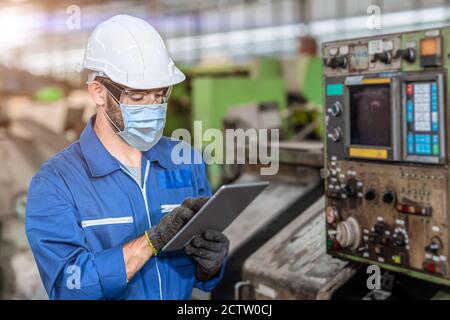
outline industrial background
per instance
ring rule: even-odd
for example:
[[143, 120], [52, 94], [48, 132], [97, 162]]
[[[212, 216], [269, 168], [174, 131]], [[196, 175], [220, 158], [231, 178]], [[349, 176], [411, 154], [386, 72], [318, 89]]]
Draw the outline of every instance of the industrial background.
[[[322, 44], [345, 39], [369, 37], [392, 33], [400, 34], [421, 29], [441, 30], [450, 24], [450, 1], [442, 0], [365, 1], [357, 0], [137, 0], [2, 0], [0, 4], [0, 222], [0, 297], [4, 299], [47, 299], [24, 230], [26, 196], [30, 179], [45, 160], [77, 139], [95, 108], [86, 90], [86, 74], [78, 72], [88, 36], [99, 23], [117, 14], [130, 14], [147, 20], [161, 33], [175, 62], [187, 76], [187, 80], [174, 88], [170, 99], [165, 134], [170, 135], [175, 128], [192, 129], [193, 120], [202, 120], [204, 128], [280, 128], [280, 170], [276, 176], [260, 177], [258, 165], [212, 165], [208, 167], [209, 178], [214, 189], [225, 183], [270, 180], [270, 185], [225, 232], [231, 241], [230, 258], [223, 281], [210, 295], [196, 290], [193, 299], [328, 299], [428, 298], [447, 297], [445, 289], [450, 283], [444, 261], [440, 269], [427, 261], [427, 273], [410, 274], [406, 265], [383, 272], [382, 288], [374, 291], [366, 287], [365, 262], [328, 255], [333, 238], [326, 240], [337, 205], [326, 192], [324, 181], [336, 167], [332, 157], [327, 158], [322, 140], [329, 138], [329, 131], [324, 126], [324, 107], [332, 108], [324, 99], [324, 79], [329, 76], [346, 76], [338, 68], [345, 68], [343, 60], [322, 49]], [[437, 34], [446, 51], [438, 57], [447, 59], [448, 30]], [[430, 68], [443, 67], [436, 62], [404, 70], [422, 73]], [[430, 247], [430, 256], [443, 260], [447, 255]], [[399, 51], [398, 59], [411, 63], [408, 51]], [[438, 83], [446, 84], [446, 70], [443, 79], [436, 77]], [[432, 185], [436, 189], [448, 191], [447, 186]], [[384, 64], [387, 58], [381, 54], [376, 58]], [[449, 242], [448, 233], [444, 233], [443, 246]], [[450, 226], [444, 218], [440, 230]], [[366, 201], [376, 195], [365, 193]], [[445, 202], [444, 217], [449, 212]], [[352, 228], [348, 219], [345, 228]], [[394, 38], [393, 48], [399, 45]], [[339, 163], [344, 168], [349, 164]]]

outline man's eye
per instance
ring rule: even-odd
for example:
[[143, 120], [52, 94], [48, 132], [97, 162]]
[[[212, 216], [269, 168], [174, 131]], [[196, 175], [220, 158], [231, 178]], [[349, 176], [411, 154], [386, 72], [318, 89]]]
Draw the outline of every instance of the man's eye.
[[134, 101], [142, 100], [144, 96], [141, 94], [133, 94], [131, 97], [131, 99], [136, 100]]

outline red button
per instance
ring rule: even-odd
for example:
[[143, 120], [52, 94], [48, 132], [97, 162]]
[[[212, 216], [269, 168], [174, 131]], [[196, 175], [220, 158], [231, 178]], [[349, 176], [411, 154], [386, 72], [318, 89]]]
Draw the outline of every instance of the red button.
[[426, 263], [426, 269], [430, 272], [435, 273], [436, 271], [436, 267], [434, 263]]
[[332, 248], [335, 249], [339, 249], [340, 246], [337, 240], [335, 239], [333, 239]]
[[408, 95], [412, 95], [413, 93], [413, 88], [412, 84], [410, 84], [406, 86], [406, 90]]

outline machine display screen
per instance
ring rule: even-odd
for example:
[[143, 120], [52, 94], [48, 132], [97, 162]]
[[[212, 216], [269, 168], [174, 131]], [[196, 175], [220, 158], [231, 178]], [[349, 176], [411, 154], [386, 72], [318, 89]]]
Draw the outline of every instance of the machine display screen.
[[407, 82], [405, 85], [406, 93], [407, 151], [407, 155], [430, 156], [438, 156], [440, 151], [439, 148], [439, 126], [437, 82], [436, 81], [426, 82]]
[[350, 103], [350, 139], [352, 145], [357, 145], [383, 147], [391, 147], [391, 107], [390, 84], [377, 84], [375, 85], [357, 85], [349, 87]]

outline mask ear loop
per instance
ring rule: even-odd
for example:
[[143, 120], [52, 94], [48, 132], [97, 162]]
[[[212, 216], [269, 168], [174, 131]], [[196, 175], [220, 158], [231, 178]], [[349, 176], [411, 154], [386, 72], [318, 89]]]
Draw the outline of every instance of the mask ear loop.
[[166, 93], [164, 99], [163, 97], [163, 102], [166, 103], [167, 103], [172, 92], [172, 90], [173, 86], [169, 86], [169, 87]]
[[[100, 107], [103, 111], [106, 116], [110, 122], [117, 130], [116, 134], [122, 132], [112, 120], [107, 113], [103, 106], [100, 106]], [[109, 90], [105, 87], [105, 88], [109, 94], [118, 104], [120, 107], [120, 103]]]

